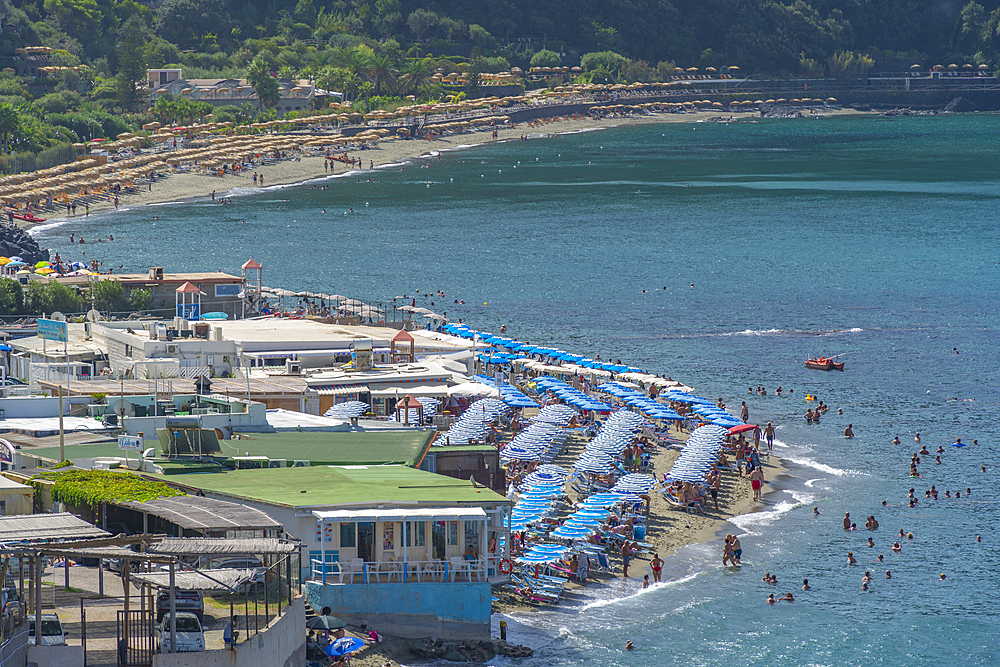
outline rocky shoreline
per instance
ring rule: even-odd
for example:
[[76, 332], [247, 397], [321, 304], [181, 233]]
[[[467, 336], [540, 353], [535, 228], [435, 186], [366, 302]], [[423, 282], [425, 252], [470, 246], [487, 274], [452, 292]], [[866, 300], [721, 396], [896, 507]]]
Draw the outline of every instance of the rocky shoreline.
[[369, 646], [357, 654], [352, 661], [356, 667], [384, 667], [430, 661], [444, 661], [460, 663], [474, 663], [483, 664], [499, 656], [511, 658], [529, 657], [533, 653], [532, 649], [524, 646], [511, 644], [499, 639], [476, 641], [450, 641], [427, 639], [386, 638], [383, 642]]
[[40, 261], [50, 261], [49, 250], [40, 248], [38, 244], [25, 230], [15, 226], [4, 224], [0, 229], [0, 255], [7, 257], [20, 257], [27, 265], [33, 265]]

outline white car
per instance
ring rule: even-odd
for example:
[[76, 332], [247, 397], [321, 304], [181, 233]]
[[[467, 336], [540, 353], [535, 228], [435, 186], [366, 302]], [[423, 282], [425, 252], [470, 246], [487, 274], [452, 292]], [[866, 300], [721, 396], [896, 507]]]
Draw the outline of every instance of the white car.
[[[176, 621], [175, 652], [198, 652], [205, 651], [205, 642], [204, 631], [197, 615], [190, 612], [177, 612]], [[170, 651], [170, 628], [171, 616], [168, 612], [154, 628], [154, 635], [158, 649], [162, 654]]]
[[[41, 630], [40, 645], [66, 645], [66, 637], [57, 614], [43, 614], [41, 618]], [[29, 624], [29, 644], [35, 644], [35, 634], [36, 630], [35, 615], [31, 614], [26, 617]]]

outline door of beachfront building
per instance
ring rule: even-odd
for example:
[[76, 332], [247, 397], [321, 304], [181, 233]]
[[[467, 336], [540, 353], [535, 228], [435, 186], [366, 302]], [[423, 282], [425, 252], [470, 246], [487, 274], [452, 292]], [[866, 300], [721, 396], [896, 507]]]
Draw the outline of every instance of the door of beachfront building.
[[367, 562], [374, 562], [376, 559], [376, 552], [374, 544], [375, 540], [375, 522], [358, 522], [358, 557]]

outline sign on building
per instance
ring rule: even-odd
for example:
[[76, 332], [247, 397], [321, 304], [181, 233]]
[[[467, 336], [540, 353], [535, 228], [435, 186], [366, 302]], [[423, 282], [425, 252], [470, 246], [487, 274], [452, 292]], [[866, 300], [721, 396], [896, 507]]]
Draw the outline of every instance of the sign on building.
[[142, 451], [143, 445], [143, 437], [122, 435], [118, 439], [118, 448], [122, 450], [133, 451], [137, 452]]
[[67, 342], [67, 323], [63, 321], [44, 319], [38, 319], [37, 323], [38, 329], [38, 336], [43, 339], [52, 341]]

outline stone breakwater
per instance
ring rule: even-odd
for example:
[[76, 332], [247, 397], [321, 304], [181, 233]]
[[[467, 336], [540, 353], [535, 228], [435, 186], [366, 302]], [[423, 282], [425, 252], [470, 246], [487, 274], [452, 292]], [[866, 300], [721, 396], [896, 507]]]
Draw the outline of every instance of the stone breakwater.
[[34, 239], [24, 230], [16, 226], [2, 225], [0, 229], [0, 255], [7, 257], [20, 256], [29, 266], [41, 261], [48, 261], [50, 257], [48, 249], [42, 249]]

